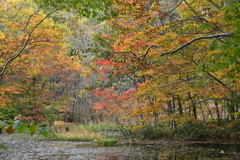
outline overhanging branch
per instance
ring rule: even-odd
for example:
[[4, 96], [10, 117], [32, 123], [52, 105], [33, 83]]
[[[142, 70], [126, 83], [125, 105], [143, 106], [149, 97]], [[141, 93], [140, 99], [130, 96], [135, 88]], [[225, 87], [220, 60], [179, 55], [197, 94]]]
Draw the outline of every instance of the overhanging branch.
[[218, 34], [207, 36], [198, 37], [192, 40], [185, 44], [184, 44], [178, 48], [172, 51], [166, 52], [161, 53], [162, 56], [168, 54], [172, 54], [186, 47], [196, 41], [203, 39], [209, 39], [223, 37], [229, 37], [233, 34], [231, 33], [221, 33], [223, 34]]
[[178, 48], [172, 51], [166, 52], [161, 52], [160, 47], [161, 46], [153, 45], [149, 46], [146, 51], [142, 56], [134, 57], [137, 58], [143, 58], [143, 60], [148, 53], [149, 53], [150, 49], [154, 48], [158, 50], [159, 51], [161, 56], [165, 55], [170, 54], [170, 55], [188, 46], [194, 42], [202, 39], [209, 39], [216, 38], [225, 37], [229, 37], [233, 34], [231, 33], [221, 33], [223, 34], [218, 34], [206, 36], [198, 37], [184, 44]]
[[[47, 18], [53, 13], [57, 11], [59, 9], [56, 9], [54, 10], [49, 13], [34, 26], [29, 32], [27, 30], [27, 38], [22, 47], [14, 56], [7, 60], [7, 61], [3, 67], [2, 68], [1, 73], [0, 71], [0, 76], [2, 76], [5, 72], [7, 68], [8, 65], [15, 59], [20, 56], [21, 53], [25, 50], [29, 43], [31, 38], [31, 36], [35, 29]], [[32, 15], [31, 15], [28, 20], [27, 26], [29, 22], [32, 17]], [[36, 13], [37, 12], [33, 13], [36, 14]]]

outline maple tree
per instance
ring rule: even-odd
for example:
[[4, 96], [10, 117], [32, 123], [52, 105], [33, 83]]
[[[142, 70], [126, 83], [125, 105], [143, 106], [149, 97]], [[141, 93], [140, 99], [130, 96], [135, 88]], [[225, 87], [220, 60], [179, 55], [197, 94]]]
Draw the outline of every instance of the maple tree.
[[[1, 31], [2, 36], [1, 43], [1, 58], [3, 67], [1, 81], [1, 93], [2, 97], [1, 106], [1, 111], [5, 118], [13, 118], [19, 114], [22, 114], [18, 118], [31, 121], [33, 120], [42, 121], [47, 118], [52, 121], [53, 121], [50, 113], [55, 114], [60, 114], [64, 115], [66, 112], [70, 112], [69, 104], [72, 99], [68, 97], [67, 91], [71, 86], [71, 82], [72, 84], [76, 75], [82, 71], [82, 66], [78, 63], [79, 59], [67, 56], [68, 46], [66, 43], [66, 34], [70, 32], [65, 24], [57, 23], [48, 17], [57, 10], [50, 11], [46, 14], [38, 8], [39, 7], [30, 1], [26, 2], [22, 1], [8, 1], [6, 6], [2, 8], [1, 12], [3, 13], [4, 18], [2, 22], [3, 29]], [[15, 14], [11, 11], [15, 9], [17, 14]]]
[[[119, 0], [114, 2], [112, 6], [117, 10], [118, 16], [108, 21], [109, 25], [114, 28], [117, 34], [103, 35], [104, 39], [113, 39], [116, 41], [108, 46], [112, 47], [102, 57], [93, 63], [100, 65], [100, 78], [106, 81], [110, 81], [118, 79], [121, 83], [135, 88], [135, 101], [137, 104], [134, 108], [130, 108], [125, 114], [140, 118], [143, 125], [148, 124], [158, 124], [152, 122], [171, 121], [174, 129], [179, 125], [187, 118], [200, 120], [205, 122], [215, 120], [221, 125], [227, 119], [231, 121], [238, 119], [239, 85], [239, 51], [238, 47], [239, 19], [239, 8], [239, 1], [230, 1], [226, 2], [218, 1], [194, 1], [188, 0], [170, 1], [166, 2], [162, 1], [129, 1]], [[102, 98], [102, 104], [105, 99], [108, 104], [109, 100]], [[103, 88], [102, 92], [106, 92]], [[98, 108], [101, 108], [101, 103]]]
[[[157, 127], [163, 124], [170, 125], [174, 133], [180, 132], [200, 123], [215, 130], [232, 128], [236, 129], [235, 136], [239, 136], [237, 127], [239, 120], [239, 103], [240, 99], [239, 90], [240, 81], [239, 76], [239, 1], [205, 0], [198, 1], [190, 0], [172, 0], [168, 1], [156, 0], [136, 0], [80, 1], [73, 0], [67, 1], [62, 0], [52, 1], [47, 0], [35, 1], [22, 1], [8, 0], [0, 9], [2, 16], [1, 20], [0, 45], [1, 52], [0, 59], [1, 70], [0, 103], [4, 118], [13, 118], [19, 114], [21, 119], [33, 121], [43, 121], [47, 119], [50, 123], [55, 120], [73, 118], [84, 123], [90, 121], [97, 122], [101, 114], [111, 118], [124, 129], [140, 130], [145, 127]], [[45, 10], [41, 10], [38, 6], [46, 6]], [[103, 22], [98, 20], [109, 18]]]

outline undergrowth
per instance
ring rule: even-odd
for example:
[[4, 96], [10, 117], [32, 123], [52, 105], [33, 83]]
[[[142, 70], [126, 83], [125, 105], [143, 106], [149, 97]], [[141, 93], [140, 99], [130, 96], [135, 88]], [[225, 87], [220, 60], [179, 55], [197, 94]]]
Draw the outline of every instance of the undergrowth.
[[65, 123], [61, 121], [58, 121], [53, 124], [55, 125], [50, 128], [54, 134], [49, 138], [53, 140], [68, 141], [91, 141], [97, 144], [102, 145], [115, 145], [113, 144], [117, 143], [117, 139], [111, 137], [111, 138], [105, 137], [107, 136], [102, 135], [101, 130], [112, 129], [117, 129], [117, 126], [109, 125], [92, 125], [94, 124], [88, 125], [78, 125], [69, 123]]
[[169, 140], [195, 141], [228, 141], [230, 140], [235, 141], [240, 140], [240, 120], [236, 120], [230, 123], [224, 123], [220, 126], [211, 122], [211, 123], [199, 121], [193, 121], [188, 121], [183, 124], [179, 123], [177, 125], [175, 129], [173, 129], [172, 124], [172, 122], [168, 122], [160, 123], [154, 126], [148, 125], [145, 126], [141, 128], [136, 131], [132, 132], [132, 137], [136, 137], [140, 139], [147, 139], [154, 140], [158, 139]]

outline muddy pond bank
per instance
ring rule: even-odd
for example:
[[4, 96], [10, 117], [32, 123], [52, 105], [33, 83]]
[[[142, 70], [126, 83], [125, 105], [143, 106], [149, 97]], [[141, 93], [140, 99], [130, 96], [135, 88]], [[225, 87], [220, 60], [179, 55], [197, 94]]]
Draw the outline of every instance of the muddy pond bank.
[[189, 142], [184, 143], [182, 142], [154, 141], [147, 141], [140, 144], [133, 142], [129, 145], [129, 141], [121, 141], [116, 145], [107, 147], [97, 145], [91, 142], [83, 142], [61, 141], [45, 141], [43, 137], [36, 135], [32, 136], [26, 135], [22, 136], [14, 135], [0, 134], [0, 144], [9, 147], [7, 151], [0, 149], [0, 160], [33, 160], [37, 159], [42, 160], [167, 160], [165, 159], [171, 160], [182, 159], [180, 160], [203, 159], [201, 160], [210, 159], [216, 159], [222, 160], [227, 159], [240, 160], [240, 145], [236, 143], [229, 144], [227, 143], [211, 143]]

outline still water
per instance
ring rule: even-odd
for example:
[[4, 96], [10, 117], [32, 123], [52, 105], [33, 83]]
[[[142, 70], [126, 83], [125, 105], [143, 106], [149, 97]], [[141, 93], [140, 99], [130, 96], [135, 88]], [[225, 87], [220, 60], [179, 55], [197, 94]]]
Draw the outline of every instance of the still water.
[[22, 139], [18, 139], [9, 135], [0, 134], [0, 144], [9, 147], [7, 151], [0, 148], [0, 160], [240, 160], [240, 143], [236, 144], [216, 144], [190, 143], [192, 144], [186, 142], [182, 143], [176, 142], [162, 142], [157, 144], [154, 142], [151, 144], [127, 144], [125, 143], [108, 147], [100, 146], [91, 142], [83, 142], [61, 141], [36, 141], [32, 140], [28, 137]]
[[[105, 157], [100, 158], [99, 156], [99, 160], [103, 158], [111, 160], [209, 160], [240, 160], [240, 145], [234, 144], [229, 145], [223, 144], [202, 144], [198, 143], [200, 144], [182, 145], [163, 145], [165, 146], [159, 145], [142, 145], [124, 146], [121, 147], [125, 148], [125, 152], [124, 154], [124, 149], [122, 153], [114, 155], [109, 155]], [[127, 152], [127, 150], [131, 150], [131, 153]], [[96, 159], [98, 159], [97, 156]]]

